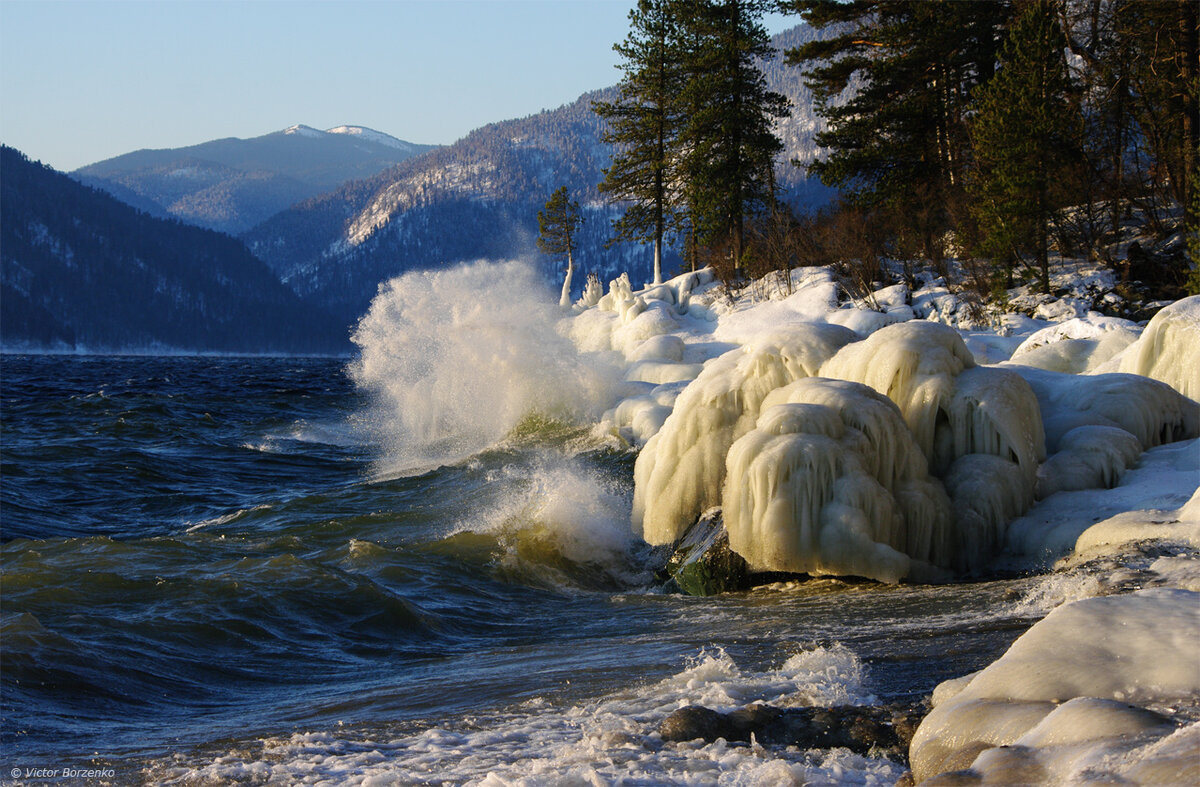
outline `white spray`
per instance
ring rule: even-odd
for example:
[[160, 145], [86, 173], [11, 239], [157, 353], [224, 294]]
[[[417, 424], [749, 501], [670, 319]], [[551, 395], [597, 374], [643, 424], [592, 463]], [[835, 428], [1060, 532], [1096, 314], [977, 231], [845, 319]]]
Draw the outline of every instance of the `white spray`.
[[516, 262], [478, 262], [449, 269], [408, 273], [383, 284], [352, 337], [362, 352], [349, 370], [356, 384], [375, 395], [377, 411], [373, 424], [388, 456], [381, 470], [386, 474], [415, 472], [463, 459], [499, 441], [530, 412], [558, 418], [593, 418], [609, 404], [613, 374], [593, 359], [579, 354], [570, 341], [556, 331], [562, 317], [539, 275], [527, 264]]

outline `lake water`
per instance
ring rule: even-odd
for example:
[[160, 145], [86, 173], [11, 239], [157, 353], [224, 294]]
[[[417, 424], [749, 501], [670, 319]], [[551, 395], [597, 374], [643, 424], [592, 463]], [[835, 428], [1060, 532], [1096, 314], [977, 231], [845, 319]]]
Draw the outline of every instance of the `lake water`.
[[893, 783], [905, 768], [884, 758], [731, 744], [664, 744], [653, 731], [667, 713], [688, 703], [728, 710], [757, 700], [792, 705], [918, 701], [943, 680], [981, 669], [1037, 618], [1012, 603], [1036, 578], [933, 587], [816, 580], [703, 599], [664, 593], [653, 577], [657, 557], [629, 533], [633, 453], [596, 442], [585, 426], [529, 418], [497, 446], [421, 475], [393, 477], [380, 472], [380, 423], [337, 359], [4, 356], [2, 363], [2, 713], [0, 778], [25, 768], [100, 768], [109, 783], [692, 784]]

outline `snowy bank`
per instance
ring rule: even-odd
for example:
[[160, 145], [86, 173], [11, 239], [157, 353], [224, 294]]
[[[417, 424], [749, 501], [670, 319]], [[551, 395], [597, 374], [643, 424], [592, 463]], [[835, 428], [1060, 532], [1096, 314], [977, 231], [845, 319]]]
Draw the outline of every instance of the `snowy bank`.
[[[970, 322], [961, 303], [938, 282], [912, 294], [902, 285], [885, 286], [866, 300], [877, 308], [842, 303], [835, 277], [825, 268], [768, 277], [731, 297], [704, 270], [635, 292], [625, 276], [614, 281], [603, 295], [593, 286], [563, 330], [581, 350], [605, 356], [624, 369], [626, 393], [605, 415], [598, 430], [641, 448], [636, 463], [632, 529], [652, 545], [675, 545], [706, 510], [722, 507], [731, 549], [746, 560], [751, 571], [856, 576], [891, 582], [980, 574], [1014, 542], [1010, 526], [1039, 500], [1070, 491], [1113, 487], [1147, 449], [1200, 435], [1200, 406], [1186, 395], [1195, 360], [1191, 330], [1200, 323], [1200, 298], [1179, 302], [1142, 332], [1134, 322], [1039, 303], [1038, 313], [1064, 318], [1059, 324], [1014, 314], [998, 317], [991, 333], [973, 321], [967, 334], [956, 328]], [[1028, 554], [1039, 536], [1025, 528], [1017, 541]], [[1155, 375], [1115, 372], [1130, 366]]]

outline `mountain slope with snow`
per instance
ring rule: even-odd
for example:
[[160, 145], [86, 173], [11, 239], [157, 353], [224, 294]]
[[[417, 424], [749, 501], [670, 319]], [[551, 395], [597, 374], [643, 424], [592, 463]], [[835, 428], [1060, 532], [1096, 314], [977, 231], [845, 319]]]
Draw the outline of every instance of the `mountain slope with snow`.
[[[584, 273], [576, 278], [576, 290], [591, 272], [606, 281], [626, 271], [636, 283], [648, 278], [652, 262], [649, 248], [627, 244], [605, 249], [611, 235], [610, 223], [618, 211], [595, 189], [611, 159], [611, 148], [602, 141], [603, 125], [591, 109], [592, 102], [615, 98], [615, 87], [583, 95], [571, 104], [524, 118], [499, 122], [480, 128], [452, 145], [408, 161], [391, 170], [289, 208], [242, 235], [252, 250], [300, 293], [317, 298], [343, 319], [354, 320], [364, 312], [379, 283], [407, 270], [441, 267], [482, 258], [536, 258], [546, 279], [562, 281], [557, 262], [536, 253], [537, 214], [552, 191], [564, 184], [583, 208], [586, 220], [579, 235], [576, 258]], [[801, 206], [827, 203], [833, 191], [806, 177], [790, 160], [810, 161], [818, 154], [812, 138], [824, 126], [813, 111], [811, 94], [804, 85], [802, 71], [776, 58], [763, 66], [770, 87], [791, 99], [793, 109], [776, 129], [787, 146], [777, 163], [777, 178], [786, 200]], [[777, 50], [792, 48], [816, 35], [809, 27], [800, 26], [774, 37]], [[669, 251], [664, 262], [668, 272], [679, 265], [679, 255]]]
[[339, 187], [347, 181], [369, 177], [436, 146], [413, 144], [362, 126], [341, 126], [325, 131], [297, 124], [284, 130], [249, 139], [227, 138], [175, 149], [141, 150], [92, 164], [71, 173], [77, 180], [100, 189], [154, 215], [169, 216], [194, 224], [236, 235], [293, 204]]

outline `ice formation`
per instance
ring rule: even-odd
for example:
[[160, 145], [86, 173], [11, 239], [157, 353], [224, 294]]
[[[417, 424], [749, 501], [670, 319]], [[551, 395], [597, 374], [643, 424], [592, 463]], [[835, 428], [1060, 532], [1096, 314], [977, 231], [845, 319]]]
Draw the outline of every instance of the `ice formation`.
[[1086, 425], [1074, 428], [1063, 435], [1058, 444], [1058, 451], [1039, 467], [1036, 496], [1041, 499], [1057, 492], [1097, 488], [1113, 488], [1126, 470], [1134, 464], [1143, 451], [1141, 444], [1133, 434], [1118, 427], [1098, 425]]
[[1034, 367], [1075, 374], [1093, 370], [1119, 353], [1135, 341], [1142, 331], [1137, 324], [1125, 319], [1103, 316], [1093, 312], [1085, 317], [1078, 317], [1055, 323], [1034, 332], [1022, 341], [1011, 354], [1011, 362]]
[[704, 510], [719, 504], [727, 452], [735, 440], [754, 428], [763, 399], [773, 390], [802, 377], [813, 376], [821, 364], [842, 346], [857, 338], [853, 331], [829, 324], [797, 324], [775, 336], [764, 336], [757, 342], [729, 352], [707, 363], [700, 375], [679, 394], [670, 416], [640, 452], [635, 467], [634, 529], [652, 544], [673, 543]]
[[1176, 302], [1160, 310], [1150, 321], [1140, 339], [1124, 352], [1120, 361], [1119, 371], [1141, 375], [1165, 382], [1177, 391], [1193, 400], [1200, 400], [1200, 296], [1193, 296]]
[[728, 452], [723, 500], [730, 547], [745, 558], [753, 570], [821, 574], [856, 575], [893, 583], [914, 574], [930, 578], [936, 574], [928, 564], [946, 564], [954, 558], [949, 502], [940, 486], [928, 478], [925, 459], [917, 448], [894, 403], [862, 384], [808, 377], [768, 394], [755, 428], [736, 441]]
[[1081, 535], [1090, 528], [1118, 529], [1131, 540], [1163, 537], [1166, 526], [1178, 518], [1173, 511], [1186, 503], [1197, 489], [1200, 448], [1197, 440], [1187, 440], [1149, 449], [1122, 476], [1112, 489], [1063, 490], [1044, 499], [1024, 515], [1010, 522], [1007, 527], [1005, 549], [1012, 568], [1023, 570], [1037, 567], [1048, 568], [1057, 559], [1071, 552]]
[[[568, 333], [581, 350], [611, 354], [624, 369], [624, 398], [603, 417], [601, 430], [643, 447], [635, 466], [634, 531], [653, 544], [673, 543], [709, 507], [724, 505], [733, 548], [759, 570], [854, 574], [886, 580], [931, 576], [939, 569], [975, 573], [1011, 543], [1007, 528], [1037, 500], [1062, 492], [1114, 486], [1147, 448], [1198, 435], [1199, 407], [1160, 382], [1136, 375], [1095, 373], [1147, 355], [1146, 346], [1159, 348], [1145, 369], [1165, 378], [1165, 366], [1186, 364], [1185, 332], [1194, 328], [1200, 307], [1185, 302], [1163, 312], [1139, 340], [1134, 323], [1091, 313], [1053, 325], [1018, 315], [1005, 315], [1001, 334], [978, 331], [965, 340], [961, 331], [940, 323], [954, 304], [897, 285], [874, 292], [867, 308], [840, 307], [836, 281], [827, 269], [808, 269], [755, 284], [739, 299], [714, 299], [712, 272], [691, 273], [636, 292], [624, 275], [580, 302]], [[893, 404], [887, 418], [898, 416], [909, 432], [901, 449], [893, 432], [864, 433], [845, 413], [875, 411], [868, 393], [832, 381], [864, 385]], [[853, 408], [833, 402], [831, 390], [856, 400]], [[920, 457], [920, 472], [908, 469], [901, 455]], [[1013, 358], [996, 366], [978, 366], [976, 358], [993, 359]], [[819, 376], [823, 383], [795, 384]], [[820, 390], [828, 400], [810, 400]]]
[[821, 368], [821, 375], [863, 382], [896, 403], [934, 475], [942, 477], [953, 502], [956, 551], [952, 567], [967, 572], [978, 570], [1001, 548], [1006, 522], [1025, 511], [1033, 502], [1039, 462], [1044, 458], [1044, 437], [1036, 399], [1030, 386], [1009, 370], [977, 366], [957, 331], [935, 323], [907, 322], [882, 328], [864, 341], [844, 348]]
[[934, 454], [935, 432], [944, 420], [954, 388], [954, 378], [964, 370], [975, 365], [973, 358], [955, 330], [930, 322], [906, 322], [882, 328], [863, 341], [849, 345], [822, 366], [820, 376], [864, 383], [896, 403], [923, 453], [928, 457]]
[[1194, 437], [1200, 432], [1200, 405], [1178, 393], [1165, 383], [1133, 374], [1072, 375], [1014, 365], [1005, 367], [1021, 375], [1031, 386], [1037, 398], [1045, 433], [1047, 450], [1052, 453], [1058, 451], [1064, 435], [1080, 426], [1095, 425], [1118, 427], [1135, 436], [1144, 450], [1158, 445]]
[[935, 706], [919, 727], [910, 747], [910, 763], [918, 783], [944, 772], [971, 769], [968, 775], [989, 783], [1075, 783], [1081, 779], [1109, 783], [1128, 777], [1136, 783], [1155, 772], [1155, 783], [1193, 783], [1200, 774], [1197, 758], [1195, 724], [1182, 729], [1162, 712], [1196, 706], [1200, 695], [1200, 672], [1197, 668], [1195, 635], [1200, 621], [1200, 594], [1179, 589], [1153, 589], [1125, 595], [1082, 600], [1059, 607], [1021, 636], [1002, 657], [977, 674], [939, 686], [934, 696]]
[[[712, 360], [675, 401], [673, 410], [638, 458], [635, 473], [634, 524], [646, 540], [657, 544], [674, 542], [704, 509], [723, 504], [732, 547], [757, 570], [860, 575], [888, 581], [935, 574], [932, 565], [968, 572], [981, 568], [1003, 544], [1005, 524], [1031, 505], [1045, 445], [1036, 401], [1029, 384], [1010, 370], [977, 367], [956, 331], [933, 323], [907, 322], [880, 327], [864, 341], [830, 323], [788, 323], [770, 337]], [[788, 385], [820, 372], [825, 381]], [[946, 480], [950, 505], [940, 483], [928, 477], [930, 471]]]

